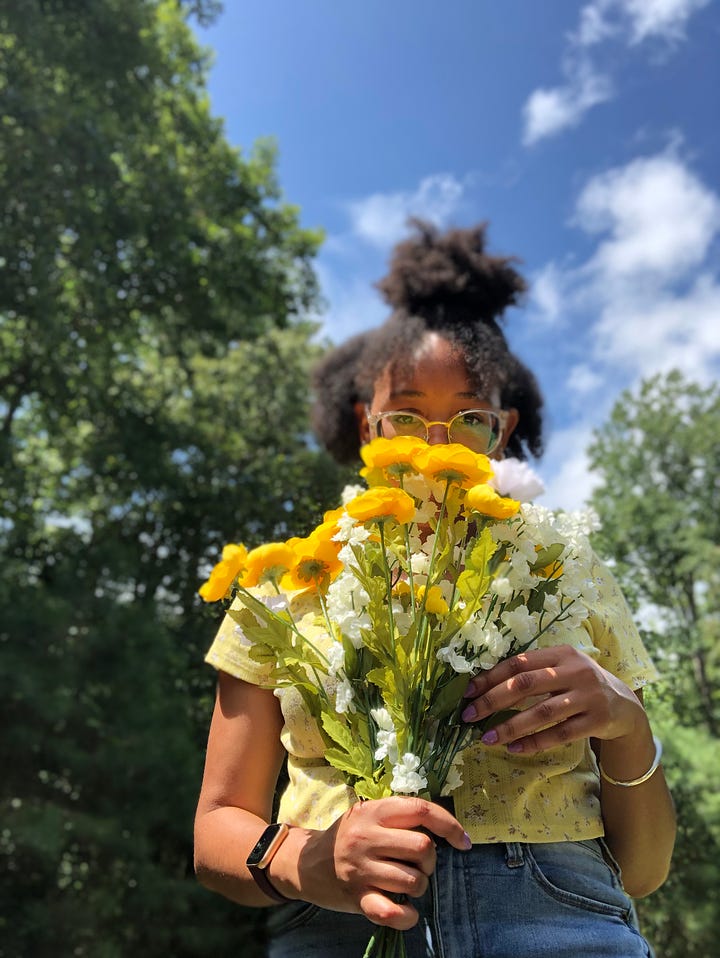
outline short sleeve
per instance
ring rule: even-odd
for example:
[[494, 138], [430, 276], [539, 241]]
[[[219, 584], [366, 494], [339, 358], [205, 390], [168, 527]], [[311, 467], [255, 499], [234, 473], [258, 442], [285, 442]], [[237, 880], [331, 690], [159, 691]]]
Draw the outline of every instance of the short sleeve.
[[[269, 676], [271, 669], [271, 663], [257, 662], [250, 656], [249, 651], [252, 645], [240, 626], [227, 612], [205, 657], [205, 661], [215, 668], [254, 685], [270, 685]], [[241, 600], [235, 597], [230, 608], [235, 609], [244, 608]]]
[[592, 568], [593, 577], [598, 593], [598, 598], [584, 624], [597, 651], [596, 658], [600, 665], [621, 679], [631, 688], [636, 690], [660, 677], [643, 643], [626, 601], [619, 586], [609, 570], [596, 556]]

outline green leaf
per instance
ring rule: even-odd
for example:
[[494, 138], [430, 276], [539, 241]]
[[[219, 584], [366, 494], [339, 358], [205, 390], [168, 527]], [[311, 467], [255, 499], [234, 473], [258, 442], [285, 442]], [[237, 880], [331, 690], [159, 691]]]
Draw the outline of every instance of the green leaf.
[[467, 674], [457, 674], [452, 679], [433, 694], [427, 714], [430, 719], [442, 720], [452, 714], [457, 708], [469, 683], [471, 675]]

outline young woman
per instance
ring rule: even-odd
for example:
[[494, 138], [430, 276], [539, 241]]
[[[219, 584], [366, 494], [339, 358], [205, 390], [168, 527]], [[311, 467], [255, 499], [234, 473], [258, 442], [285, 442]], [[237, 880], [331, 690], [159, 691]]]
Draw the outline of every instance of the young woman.
[[[630, 896], [647, 896], [667, 875], [675, 831], [674, 811], [642, 700], [641, 686], [656, 676], [621, 596], [609, 573], [598, 562], [595, 573], [599, 597], [583, 627], [566, 630], [559, 644], [513, 657], [476, 677], [468, 690], [464, 720], [473, 723], [503, 709], [516, 710], [467, 751], [461, 788], [442, 804], [401, 796], [359, 803], [322, 756], [322, 742], [298, 699], [263, 688], [263, 669], [247, 655], [247, 642], [227, 618], [207, 657], [220, 673], [196, 824], [196, 869], [201, 882], [245, 905], [276, 906], [270, 918], [271, 957], [362, 955], [374, 923], [408, 931], [408, 955], [453, 958], [528, 956], [645, 956], [653, 954], [637, 930]], [[542, 400], [533, 375], [510, 351], [498, 321], [526, 288], [511, 259], [487, 255], [484, 227], [442, 233], [417, 222], [415, 235], [397, 248], [388, 277], [378, 285], [394, 311], [383, 327], [355, 338], [328, 356], [316, 373], [315, 427], [321, 440], [342, 462], [357, 458], [360, 445], [376, 435], [413, 434], [435, 443], [462, 442], [499, 460], [507, 453], [519, 459], [542, 451]], [[280, 805], [279, 824], [270, 826], [277, 776], [287, 754], [289, 781]]]

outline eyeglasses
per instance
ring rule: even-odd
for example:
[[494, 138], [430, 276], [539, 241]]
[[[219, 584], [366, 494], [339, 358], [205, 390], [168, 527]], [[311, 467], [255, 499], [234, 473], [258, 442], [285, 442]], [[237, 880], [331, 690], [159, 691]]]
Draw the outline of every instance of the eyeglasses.
[[376, 437], [412, 436], [428, 441], [430, 426], [441, 425], [447, 428], [449, 442], [462, 444], [476, 452], [489, 454], [497, 448], [502, 438], [506, 423], [507, 414], [504, 410], [484, 409], [471, 409], [459, 412], [448, 421], [428, 421], [418, 414], [402, 411], [392, 411], [373, 414], [368, 412], [367, 417], [370, 428]]

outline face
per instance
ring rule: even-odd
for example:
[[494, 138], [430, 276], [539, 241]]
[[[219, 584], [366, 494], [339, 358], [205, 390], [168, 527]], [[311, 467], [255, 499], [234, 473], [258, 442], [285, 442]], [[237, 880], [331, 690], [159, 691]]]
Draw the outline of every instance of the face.
[[[428, 430], [428, 441], [433, 444], [449, 442], [447, 426], [442, 425], [458, 413], [469, 409], [500, 408], [499, 396], [495, 390], [491, 395], [480, 395], [469, 381], [462, 355], [450, 342], [435, 333], [428, 333], [423, 341], [413, 366], [393, 374], [388, 367], [376, 382], [370, 409], [371, 413], [400, 411], [418, 414], [433, 424]], [[518, 420], [517, 410], [507, 410], [505, 428], [500, 442], [491, 453], [492, 457], [499, 458]], [[364, 443], [370, 440], [370, 428], [363, 408], [359, 413], [360, 439]]]

